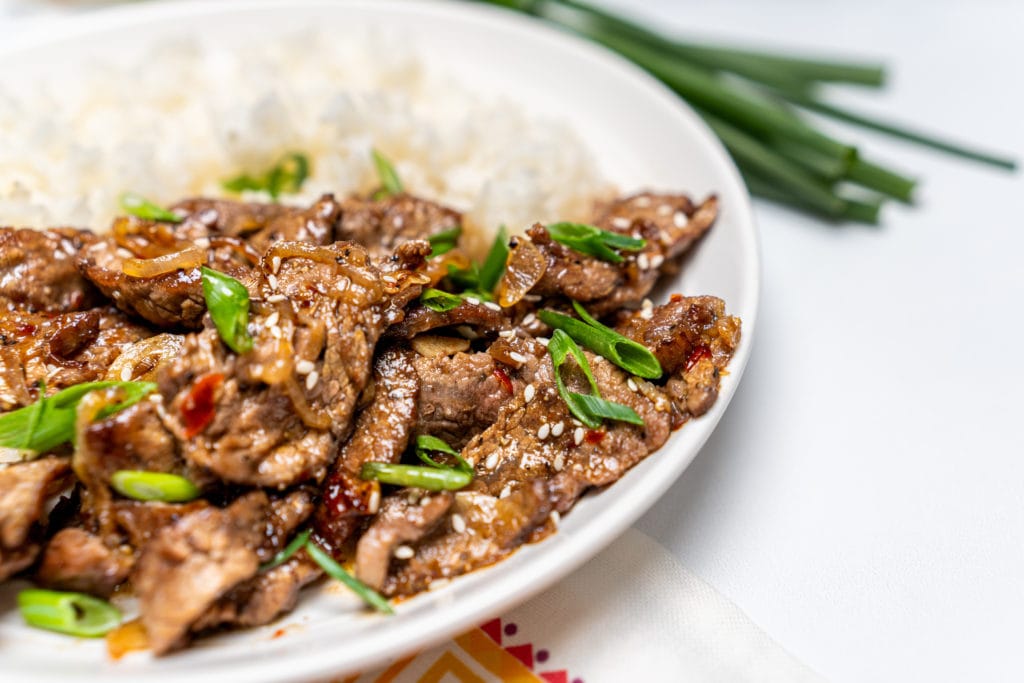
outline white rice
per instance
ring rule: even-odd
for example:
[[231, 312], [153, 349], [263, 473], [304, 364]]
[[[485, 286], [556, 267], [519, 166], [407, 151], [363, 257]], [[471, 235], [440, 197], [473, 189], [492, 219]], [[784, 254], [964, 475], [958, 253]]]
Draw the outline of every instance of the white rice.
[[374, 35], [342, 40], [322, 32], [309, 32], [247, 46], [218, 47], [193, 41], [159, 44], [141, 62], [129, 66], [93, 65], [82, 68], [84, 75], [0, 93], [0, 224], [42, 227], [63, 224], [105, 229], [117, 209], [117, 195], [128, 189], [164, 205], [191, 194], [223, 195], [219, 182], [241, 172], [265, 170], [288, 151], [301, 151], [311, 159], [313, 171], [300, 196], [284, 198], [289, 202], [309, 201], [322, 192], [365, 192], [377, 184], [369, 150], [376, 147], [392, 160], [408, 191], [449, 204], [466, 213], [469, 245], [480, 251], [500, 223], [518, 231], [537, 221], [585, 219], [593, 198], [607, 189], [585, 147], [564, 122], [534, 119], [510, 101], [485, 101], [439, 74], [397, 36]]

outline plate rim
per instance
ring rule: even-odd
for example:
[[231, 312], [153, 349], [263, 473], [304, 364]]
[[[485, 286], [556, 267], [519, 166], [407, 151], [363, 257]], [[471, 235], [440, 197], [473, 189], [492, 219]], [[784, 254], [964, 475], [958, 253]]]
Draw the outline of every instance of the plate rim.
[[[291, 656], [286, 671], [278, 661], [273, 669], [255, 670], [256, 662], [243, 671], [252, 683], [328, 677], [378, 665], [398, 655], [433, 646], [495, 614], [522, 603], [559, 581], [606, 547], [656, 503], [694, 460], [714, 431], [737, 390], [751, 355], [761, 301], [762, 272], [761, 241], [750, 198], [736, 166], [720, 141], [687, 103], [643, 70], [609, 50], [537, 20], [493, 6], [444, 0], [160, 0], [146, 4], [113, 6], [56, 18], [28, 19], [24, 30], [0, 45], [0, 57], [100, 32], [172, 18], [178, 19], [268, 9], [286, 9], [303, 12], [321, 8], [363, 7], [382, 12], [419, 12], [523, 32], [562, 49], [574, 51], [644, 88], [654, 100], [701, 134], [701, 142], [724, 162], [725, 179], [741, 202], [730, 207], [747, 238], [741, 243], [753, 270], [741, 279], [749, 291], [750, 305], [743, 313], [743, 333], [716, 404], [709, 413], [688, 425], [689, 429], [701, 424], [701, 435], [692, 449], [679, 462], [667, 464], [655, 471], [663, 476], [648, 487], [616, 501], [614, 513], [602, 509], [588, 525], [588, 534], [571, 535], [560, 532], [536, 545], [558, 547], [561, 558], [550, 552], [540, 554], [525, 566], [533, 568], [531, 584], [524, 589], [516, 573], [503, 577], [487, 592], [488, 598], [458, 609], [446, 609], [443, 617], [423, 610], [385, 631], [409, 632], [398, 649], [385, 650], [380, 647], [342, 659], [322, 652], [306, 657], [299, 667]], [[133, 671], [140, 680], [168, 680], [176, 672], [145, 669]], [[207, 679], [199, 670], [192, 676], [196, 682]]]

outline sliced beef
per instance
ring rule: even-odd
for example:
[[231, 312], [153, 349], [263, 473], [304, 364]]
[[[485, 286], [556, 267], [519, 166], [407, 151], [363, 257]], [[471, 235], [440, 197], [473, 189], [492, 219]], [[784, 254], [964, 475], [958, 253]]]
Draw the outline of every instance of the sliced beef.
[[0, 316], [0, 410], [8, 410], [29, 404], [37, 399], [39, 382], [45, 382], [48, 395], [79, 383], [103, 379], [110, 365], [131, 345], [150, 335], [149, 331], [131, 322], [111, 307], [71, 313], [29, 313], [22, 311], [12, 311]]
[[741, 324], [738, 318], [726, 314], [724, 302], [714, 296], [684, 297], [676, 295], [666, 304], [632, 315], [619, 325], [618, 331], [651, 349], [669, 376], [665, 389], [683, 419], [704, 415], [717, 399], [721, 372], [729, 362], [740, 340]]
[[416, 418], [418, 380], [413, 363], [414, 353], [404, 348], [388, 348], [375, 361], [373, 401], [359, 414], [351, 437], [345, 444], [324, 485], [322, 498], [315, 517], [318, 537], [333, 549], [340, 549], [368, 514], [376, 513], [381, 497], [379, 482], [361, 480], [360, 472], [365, 462], [398, 462], [406, 449]]
[[650, 258], [660, 255], [667, 260], [673, 259], [685, 252], [713, 225], [718, 213], [717, 198], [713, 195], [697, 206], [686, 195], [651, 193], [647, 192], [614, 200], [598, 206], [593, 223], [600, 228], [626, 234], [637, 231], [646, 238], [657, 242], [660, 249], [656, 251], [644, 249]]
[[436, 528], [434, 532], [413, 546], [413, 556], [408, 559], [391, 559], [391, 570], [381, 590], [387, 596], [410, 595], [429, 588], [432, 581], [454, 577], [499, 561], [515, 550], [548, 521], [552, 510], [547, 482], [537, 479], [518, 488], [514, 493], [500, 499], [482, 493], [470, 492], [457, 493], [449, 514]]
[[206, 508], [184, 516], [175, 523], [158, 531], [141, 552], [132, 577], [140, 608], [141, 618], [154, 654], [160, 655], [183, 645], [192, 626], [215, 602], [234, 587], [254, 576], [258, 570], [260, 562], [257, 550], [263, 539], [263, 528], [270, 513], [270, 503], [265, 493], [255, 492], [242, 497], [225, 509]]
[[65, 458], [45, 457], [34, 461], [9, 465], [0, 470], [0, 581], [27, 567], [35, 560], [40, 548], [40, 531], [45, 522], [43, 518], [43, 507], [47, 499], [58, 492], [65, 484], [69, 467]]
[[451, 506], [454, 496], [448, 492], [426, 495], [414, 490], [407, 490], [401, 493], [388, 497], [366, 531], [360, 538], [356, 549], [355, 570], [356, 577], [377, 591], [383, 586], [388, 573], [393, 551], [401, 544], [419, 541], [437, 525]]
[[335, 231], [335, 239], [355, 242], [365, 247], [375, 259], [386, 259], [403, 243], [412, 240], [425, 240], [435, 234], [460, 226], [462, 217], [458, 212], [433, 202], [405, 194], [377, 200], [367, 200], [356, 198], [346, 199], [342, 204], [341, 219]]
[[113, 515], [119, 532], [123, 534], [127, 545], [139, 551], [157, 534], [163, 529], [172, 526], [184, 517], [209, 507], [210, 503], [202, 498], [186, 503], [145, 502], [130, 500], [115, 500], [112, 504]]
[[83, 248], [95, 241], [93, 233], [67, 228], [58, 228], [47, 230], [18, 229], [0, 226], [0, 309], [11, 311], [18, 310], [30, 313], [43, 312], [64, 313], [83, 310], [99, 305], [99, 293], [77, 272], [75, 260]]
[[128, 578], [135, 558], [131, 550], [126, 546], [111, 547], [100, 537], [81, 528], [71, 527], [60, 531], [48, 542], [35, 577], [40, 584], [54, 589], [81, 592], [107, 598], [114, 589]]

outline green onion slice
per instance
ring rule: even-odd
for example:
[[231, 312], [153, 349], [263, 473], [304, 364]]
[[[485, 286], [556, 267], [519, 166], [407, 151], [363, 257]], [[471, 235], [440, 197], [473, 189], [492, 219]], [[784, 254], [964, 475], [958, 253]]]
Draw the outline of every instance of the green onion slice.
[[493, 292], [505, 270], [509, 252], [507, 228], [502, 224], [483, 264], [479, 269], [477, 289], [483, 292]]
[[178, 503], [190, 501], [200, 496], [200, 491], [196, 485], [186, 478], [175, 474], [140, 470], [117, 470], [111, 477], [111, 485], [119, 493], [128, 498], [143, 501], [156, 501], [170, 503]]
[[307, 529], [299, 534], [280, 551], [268, 562], [261, 566], [260, 571], [268, 571], [277, 567], [291, 559], [297, 552], [307, 544], [311, 535], [311, 530]]
[[18, 593], [17, 598], [19, 609], [26, 623], [32, 627], [49, 630], [80, 637], [101, 637], [119, 625], [122, 617], [121, 612], [108, 602], [82, 593], [56, 591], [37, 589], [26, 589]]
[[275, 165], [266, 171], [255, 176], [243, 174], [222, 182], [222, 186], [225, 190], [236, 193], [240, 193], [244, 191], [256, 191], [268, 193], [274, 200], [284, 193], [297, 194], [309, 175], [310, 165], [308, 157], [295, 151], [287, 154]]
[[552, 239], [581, 253], [603, 260], [615, 263], [623, 262], [622, 256], [615, 250], [624, 251], [636, 251], [642, 249], [646, 244], [646, 240], [634, 238], [598, 228], [588, 224], [564, 222], [548, 224], [547, 229]]
[[373, 160], [381, 185], [381, 189], [374, 195], [374, 199], [384, 198], [397, 195], [404, 192], [404, 187], [392, 163], [377, 150], [373, 148], [372, 153]]
[[426, 307], [436, 312], [447, 312], [459, 306], [463, 301], [462, 297], [433, 288], [427, 288], [420, 296], [419, 301]]
[[124, 397], [119, 403], [105, 407], [97, 414], [96, 419], [101, 419], [130, 406], [157, 389], [156, 384], [149, 382], [133, 382], [102, 381], [78, 384], [63, 390], [49, 397], [44, 396], [45, 386], [41, 387], [39, 400], [28, 406], [0, 415], [0, 446], [39, 453], [45, 452], [72, 440], [75, 430], [77, 405], [85, 395], [93, 391], [115, 387], [122, 390]]
[[251, 351], [253, 347], [253, 340], [247, 329], [250, 303], [248, 290], [235, 278], [203, 266], [201, 270], [203, 291], [208, 310], [221, 338], [227, 346], [237, 353], [242, 354]]
[[305, 548], [310, 557], [316, 562], [327, 575], [343, 583], [369, 605], [379, 612], [389, 615], [393, 615], [394, 611], [389, 603], [385, 598], [349, 573], [331, 558], [329, 554], [312, 541], [307, 541]]
[[129, 214], [143, 219], [176, 223], [182, 222], [182, 217], [155, 204], [137, 194], [126, 192], [120, 195], [119, 204], [123, 211]]
[[[416, 446], [416, 453], [418, 458], [426, 464], [439, 469], [454, 469], [472, 475], [473, 471], [472, 465], [465, 460], [461, 455], [444, 441], [438, 438], [428, 435], [421, 435], [417, 437]], [[454, 457], [458, 464], [454, 467], [441, 464], [433, 460], [428, 454], [429, 451], [440, 452]]]
[[573, 306], [582, 321], [550, 310], [543, 310], [538, 313], [538, 317], [549, 326], [564, 331], [576, 341], [634, 375], [649, 379], [661, 378], [663, 371], [659, 362], [652, 352], [644, 346], [620, 334], [594, 319], [578, 302], [574, 301]]
[[423, 466], [394, 464], [378, 462], [367, 462], [362, 467], [360, 475], [363, 480], [375, 480], [379, 482], [398, 486], [419, 488], [432, 491], [453, 490], [459, 490], [470, 484], [472, 480], [472, 473], [453, 468], [441, 468], [433, 466]]
[[[587, 426], [593, 428], [599, 427], [603, 419], [622, 421], [640, 425], [644, 424], [642, 419], [637, 413], [627, 406], [603, 399], [586, 358], [582, 351], [568, 334], [560, 329], [556, 329], [549, 342], [548, 349], [553, 363], [556, 386], [561, 397], [565, 402], [573, 415]], [[569, 391], [561, 375], [561, 368], [571, 354], [587, 379], [592, 392], [589, 396]]]
[[442, 231], [428, 237], [428, 241], [432, 248], [431, 257], [439, 256], [451, 250], [456, 247], [462, 230], [461, 226], [457, 226], [446, 230]]

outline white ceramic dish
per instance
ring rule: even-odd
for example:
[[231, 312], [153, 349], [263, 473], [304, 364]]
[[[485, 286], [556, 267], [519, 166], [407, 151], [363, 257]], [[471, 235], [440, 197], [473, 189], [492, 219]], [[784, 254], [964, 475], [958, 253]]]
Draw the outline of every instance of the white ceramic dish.
[[[646, 188], [686, 191], [697, 197], [717, 192], [723, 206], [718, 224], [698, 247], [671, 291], [718, 295], [743, 322], [743, 339], [713, 411], [674, 434], [667, 445], [607, 490], [580, 501], [552, 538], [523, 549], [502, 563], [400, 604], [394, 618], [382, 618], [359, 610], [355, 600], [337, 586], [308, 591], [295, 612], [270, 627], [203, 639], [186, 651], [156, 660], [145, 654], [132, 654], [117, 662], [108, 661], [102, 641], [81, 641], [26, 628], [13, 606], [15, 584], [0, 589], [0, 660], [4, 681], [192, 681], [307, 681], [364, 669], [437, 642], [473, 626], [534, 595], [593, 556], [650, 507], [690, 463], [719, 420], [735, 391], [750, 353], [759, 296], [759, 259], [757, 238], [747, 194], [726, 152], [694, 113], [653, 79], [610, 53], [536, 22], [490, 8], [462, 3], [365, 0], [361, 2], [238, 0], [231, 2], [194, 2], [133, 6], [88, 14], [21, 35], [0, 50], [0, 78], [39, 69], [59, 73], [87, 55], [138, 45], [144, 41], [207, 30], [264, 36], [314, 23], [384, 25], [409, 32], [421, 53], [480, 93], [510, 96], [533, 112], [568, 118], [595, 155], [605, 175], [625, 191]], [[284, 625], [285, 637], [271, 637]]]

